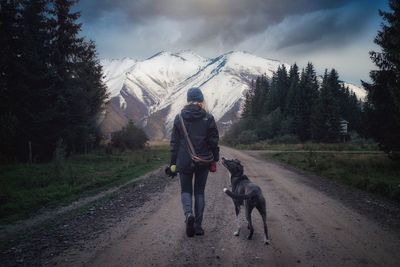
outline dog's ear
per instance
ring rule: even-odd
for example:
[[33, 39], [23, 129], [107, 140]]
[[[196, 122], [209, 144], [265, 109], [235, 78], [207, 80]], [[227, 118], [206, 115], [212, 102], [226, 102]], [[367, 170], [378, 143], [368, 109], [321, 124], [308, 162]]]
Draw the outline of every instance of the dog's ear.
[[242, 173], [243, 173], [243, 169], [244, 170], [242, 165], [239, 163], [237, 166], [237, 170]]
[[232, 160], [236, 163], [241, 164], [241, 162], [237, 159]]

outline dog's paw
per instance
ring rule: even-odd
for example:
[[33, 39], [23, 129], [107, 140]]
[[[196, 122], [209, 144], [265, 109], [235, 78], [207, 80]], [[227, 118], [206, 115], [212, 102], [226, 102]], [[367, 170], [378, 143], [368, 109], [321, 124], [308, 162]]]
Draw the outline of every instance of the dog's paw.
[[224, 188], [223, 191], [224, 192], [226, 193], [228, 190], [227, 188]]
[[234, 232], [234, 236], [239, 236], [240, 232], [239, 230], [238, 230]]
[[264, 239], [264, 241], [263, 241], [265, 245], [270, 245], [271, 244], [271, 240], [269, 239]]

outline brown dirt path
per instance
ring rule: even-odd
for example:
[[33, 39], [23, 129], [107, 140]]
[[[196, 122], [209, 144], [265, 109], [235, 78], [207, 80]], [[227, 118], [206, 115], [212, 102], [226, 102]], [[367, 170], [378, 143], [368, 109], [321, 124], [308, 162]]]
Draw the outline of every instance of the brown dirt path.
[[229, 173], [220, 165], [217, 173], [209, 175], [206, 191], [206, 207], [204, 223], [205, 236], [190, 238], [185, 237], [185, 225], [180, 203], [179, 185], [177, 181], [172, 182], [164, 192], [135, 212], [137, 216], [131, 221], [124, 234], [113, 240], [86, 260], [80, 256], [73, 262], [88, 266], [211, 266], [377, 266], [400, 266], [400, 238], [397, 232], [382, 228], [380, 225], [306, 183], [306, 176], [290, 170], [281, 165], [260, 160], [239, 151], [223, 147], [222, 154], [225, 158], [239, 158], [245, 167], [245, 173], [262, 188], [267, 200], [268, 215], [267, 219], [272, 241], [270, 246], [263, 245], [262, 238], [261, 217], [255, 212], [253, 213], [255, 232], [252, 241], [246, 240], [245, 236], [247, 232], [243, 218], [241, 237], [232, 236], [235, 229], [234, 211], [231, 199], [221, 190], [229, 184]]

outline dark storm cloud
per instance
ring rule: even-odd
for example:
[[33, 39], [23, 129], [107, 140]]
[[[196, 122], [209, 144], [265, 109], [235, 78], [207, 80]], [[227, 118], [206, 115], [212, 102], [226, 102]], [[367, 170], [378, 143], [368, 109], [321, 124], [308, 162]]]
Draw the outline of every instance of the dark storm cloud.
[[[369, 17], [376, 13], [376, 1], [352, 0], [250, 0], [125, 0], [81, 0], [78, 7], [82, 12], [82, 19], [89, 24], [96, 24], [109, 14], [118, 15], [125, 23], [129, 23], [136, 28], [151, 24], [159, 20], [165, 20], [179, 23], [182, 33], [180, 43], [189, 46], [199, 46], [209, 44], [214, 44], [216, 40], [225, 47], [230, 48], [235, 44], [239, 43], [253, 36], [264, 32], [274, 26], [278, 25], [293, 17], [301, 17], [320, 12], [320, 16], [315, 17], [315, 21], [309, 21], [298, 23], [294, 21], [288, 29], [282, 30], [276, 44], [282, 47], [288, 47], [309, 42], [315, 42], [334, 35], [340, 36], [344, 34], [346, 39], [350, 39], [353, 33], [359, 32], [368, 21]], [[346, 10], [355, 7], [361, 8], [363, 12], [354, 11], [357, 15], [350, 20], [346, 14]], [[344, 41], [332, 38], [332, 42]], [[110, 24], [117, 23], [110, 20]]]
[[291, 18], [293, 23], [282, 30], [280, 37], [276, 43], [277, 48], [281, 49], [298, 45], [307, 45], [311, 47], [314, 44], [319, 42], [324, 45], [330, 44], [340, 46], [344, 45], [353, 38], [358, 38], [365, 26], [369, 21], [370, 17], [375, 15], [377, 9], [362, 8], [361, 2], [346, 9], [342, 8], [328, 11], [318, 12], [303, 19], [299, 19], [294, 23], [296, 19]]
[[115, 11], [122, 12], [130, 17], [130, 19], [137, 21], [144, 21], [152, 19], [155, 17], [166, 17], [177, 20], [183, 20], [197, 18], [201, 18], [206, 19], [212, 17], [219, 16], [234, 19], [241, 16], [258, 15], [263, 14], [269, 21], [274, 22], [279, 21], [286, 16], [296, 14], [301, 14], [314, 11], [340, 7], [345, 4], [356, 0], [332, 0], [328, 1], [308, 0], [299, 0], [295, 1], [291, 0], [250, 0], [246, 1], [242, 0], [132, 0], [82, 0], [79, 5], [84, 13], [84, 17], [88, 20], [96, 20], [105, 12], [110, 12]]

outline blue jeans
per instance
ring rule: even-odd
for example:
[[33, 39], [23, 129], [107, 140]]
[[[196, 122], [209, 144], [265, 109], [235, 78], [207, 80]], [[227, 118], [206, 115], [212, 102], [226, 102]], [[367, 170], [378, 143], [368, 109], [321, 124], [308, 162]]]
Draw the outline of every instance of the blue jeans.
[[[182, 206], [185, 216], [189, 213], [193, 213], [192, 206], [192, 196], [194, 190], [194, 195], [195, 203], [194, 207], [195, 223], [196, 225], [201, 226], [203, 218], [203, 214], [205, 206], [205, 199], [204, 192], [209, 171], [208, 166], [195, 166], [193, 173], [180, 173], [181, 195]], [[194, 188], [193, 185], [193, 176], [194, 178]]]

